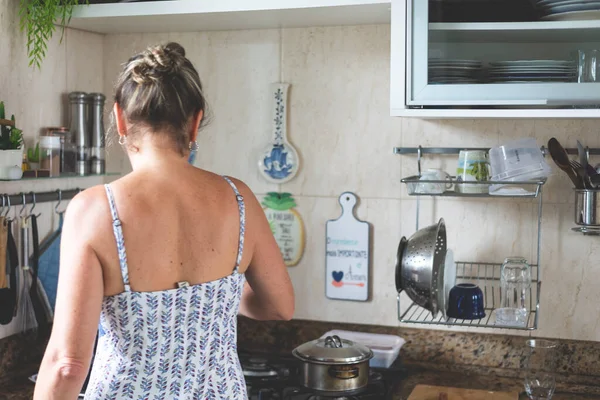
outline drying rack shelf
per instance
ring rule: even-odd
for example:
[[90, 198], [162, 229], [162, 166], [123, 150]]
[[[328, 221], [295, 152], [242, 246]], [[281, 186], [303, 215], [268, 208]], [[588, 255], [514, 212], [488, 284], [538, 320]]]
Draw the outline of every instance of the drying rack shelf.
[[[496, 310], [501, 303], [501, 287], [500, 283], [501, 263], [477, 262], [456, 262], [456, 283], [474, 283], [482, 289], [484, 296], [484, 306], [487, 316], [479, 320], [458, 320], [444, 317], [441, 312], [434, 316], [431, 312], [416, 304], [410, 299], [405, 291], [400, 291], [397, 298], [398, 306], [398, 320], [403, 323], [505, 329], [528, 330], [537, 330], [540, 310], [541, 272], [541, 230], [543, 199], [543, 189], [546, 179], [539, 179], [528, 181], [514, 181], [459, 182], [455, 176], [447, 180], [421, 180], [421, 166], [423, 155], [457, 155], [463, 150], [482, 150], [487, 152], [490, 148], [440, 147], [398, 147], [394, 148], [394, 153], [401, 155], [417, 155], [418, 175], [410, 176], [401, 180], [408, 187], [409, 195], [416, 196], [416, 230], [419, 231], [420, 205], [421, 196], [450, 197], [511, 198], [536, 198], [537, 208], [537, 252], [535, 260], [530, 260], [532, 284], [526, 297], [529, 312], [525, 326], [496, 325]], [[523, 188], [523, 191], [495, 191], [491, 193], [464, 193], [454, 190], [456, 182], [471, 185], [504, 185], [500, 188], [505, 190], [506, 186]], [[418, 193], [420, 183], [434, 183], [445, 184], [452, 183], [452, 187], [441, 193]], [[589, 155], [600, 154], [600, 149], [585, 148]], [[567, 148], [567, 154], [577, 154], [577, 149]], [[547, 150], [541, 146], [542, 153], [546, 154]]]
[[398, 317], [400, 322], [407, 323], [437, 325], [458, 326], [526, 330], [537, 330], [539, 313], [539, 302], [541, 287], [538, 265], [531, 264], [532, 283], [526, 298], [529, 312], [525, 326], [511, 325], [497, 325], [495, 311], [501, 302], [500, 273], [502, 264], [477, 262], [456, 262], [456, 283], [470, 283], [475, 284], [481, 288], [484, 296], [485, 317], [478, 320], [459, 320], [451, 318], [445, 319], [441, 312], [434, 317], [431, 312], [412, 302], [405, 293], [398, 293]]
[[[465, 193], [456, 191], [456, 185], [460, 183], [455, 176], [451, 176], [451, 180], [422, 180], [417, 174], [400, 180], [401, 182], [407, 184], [408, 188], [408, 194], [412, 196], [431, 196], [454, 197], [481, 197], [514, 198], [537, 198], [540, 194], [542, 190], [542, 186], [546, 183], [546, 179], [542, 179], [531, 181], [517, 181], [511, 182], [501, 181], [469, 182], [468, 185], [499, 185], [523, 188], [523, 192], [505, 192], [499, 191], [492, 193]], [[446, 184], [451, 183], [454, 189], [446, 190], [442, 193], [430, 193], [423, 191], [419, 188], [419, 184]]]

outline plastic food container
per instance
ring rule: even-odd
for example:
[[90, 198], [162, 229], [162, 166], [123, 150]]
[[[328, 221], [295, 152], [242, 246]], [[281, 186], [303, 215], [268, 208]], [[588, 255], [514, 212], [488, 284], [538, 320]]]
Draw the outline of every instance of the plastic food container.
[[370, 348], [375, 356], [369, 362], [370, 367], [379, 368], [389, 368], [398, 356], [401, 348], [405, 344], [405, 340], [398, 336], [393, 335], [379, 334], [338, 330], [333, 330], [324, 334], [322, 338], [329, 336], [336, 335], [343, 339], [349, 340], [361, 344]]
[[542, 151], [534, 139], [528, 138], [514, 141], [501, 146], [490, 149], [489, 156], [491, 167], [491, 181], [505, 181], [509, 182], [535, 180], [533, 179], [547, 178], [551, 173], [551, 169], [544, 159]]

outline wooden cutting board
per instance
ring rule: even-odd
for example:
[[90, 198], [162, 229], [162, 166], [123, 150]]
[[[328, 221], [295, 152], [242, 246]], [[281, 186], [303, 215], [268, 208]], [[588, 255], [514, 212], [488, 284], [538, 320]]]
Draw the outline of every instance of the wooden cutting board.
[[357, 204], [357, 197], [354, 193], [346, 192], [341, 194], [339, 201], [342, 208], [342, 215], [335, 220], [329, 220], [326, 224], [326, 296], [330, 299], [338, 299], [360, 301], [367, 301], [369, 297], [369, 290], [370, 236], [370, 223], [358, 220], [354, 215], [354, 209]]
[[447, 393], [447, 400], [518, 400], [519, 396], [518, 393], [502, 392], [493, 392], [482, 390], [463, 389], [447, 387], [423, 385], [417, 385], [410, 395], [408, 400], [439, 400], [440, 396], [440, 393]]

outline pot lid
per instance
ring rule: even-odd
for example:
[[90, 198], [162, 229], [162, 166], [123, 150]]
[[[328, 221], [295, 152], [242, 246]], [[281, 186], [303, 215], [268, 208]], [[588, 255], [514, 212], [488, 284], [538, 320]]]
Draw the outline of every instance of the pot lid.
[[372, 351], [367, 347], [349, 340], [340, 338], [336, 335], [308, 342], [294, 349], [293, 355], [301, 360], [315, 363], [334, 364], [340, 364], [359, 363], [371, 359], [373, 355]]

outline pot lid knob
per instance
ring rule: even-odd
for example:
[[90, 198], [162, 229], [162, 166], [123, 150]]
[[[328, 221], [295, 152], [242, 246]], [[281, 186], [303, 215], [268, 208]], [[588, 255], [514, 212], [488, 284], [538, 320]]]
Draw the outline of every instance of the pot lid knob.
[[327, 336], [325, 339], [324, 347], [331, 348], [342, 348], [343, 346], [342, 342], [339, 336], [335, 335], [331, 336]]

